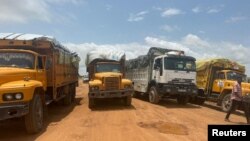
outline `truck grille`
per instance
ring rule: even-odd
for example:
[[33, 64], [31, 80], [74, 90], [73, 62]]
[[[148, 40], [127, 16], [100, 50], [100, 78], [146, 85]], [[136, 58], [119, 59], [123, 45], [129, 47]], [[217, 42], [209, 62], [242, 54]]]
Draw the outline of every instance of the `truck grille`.
[[118, 90], [119, 88], [119, 83], [120, 85], [119, 80], [119, 78], [117, 77], [106, 77], [105, 80], [105, 89], [108, 90]]

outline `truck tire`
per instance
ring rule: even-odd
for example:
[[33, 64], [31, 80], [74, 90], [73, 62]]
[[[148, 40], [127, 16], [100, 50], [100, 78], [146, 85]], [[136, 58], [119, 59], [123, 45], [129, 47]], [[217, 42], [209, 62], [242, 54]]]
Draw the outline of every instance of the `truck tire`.
[[89, 98], [89, 102], [88, 107], [91, 109], [95, 107], [95, 104], [96, 102], [94, 98]]
[[68, 85], [68, 90], [67, 88], [65, 94], [66, 94], [64, 98], [63, 99], [63, 105], [68, 106], [72, 103], [72, 95], [71, 88], [73, 87], [69, 86]]
[[227, 94], [223, 97], [222, 102], [222, 106], [221, 104], [222, 111], [227, 112], [228, 112], [230, 108], [232, 105], [231, 99], [231, 95], [229, 94]]
[[132, 96], [128, 96], [124, 98], [124, 102], [125, 106], [131, 106], [132, 98]]
[[63, 100], [63, 105], [68, 106], [71, 104], [72, 100], [72, 95], [73, 94], [70, 93], [66, 94], [66, 95]]
[[35, 93], [32, 101], [30, 102], [29, 107], [29, 112], [26, 116], [25, 114], [25, 124], [27, 132], [31, 134], [37, 133], [42, 130], [43, 126], [43, 106], [41, 98], [38, 94]]
[[182, 105], [186, 105], [187, 104], [189, 99], [188, 96], [178, 96], [177, 99], [178, 104]]
[[159, 102], [160, 98], [156, 89], [153, 85], [150, 89], [149, 94], [149, 102], [152, 103], [157, 104]]

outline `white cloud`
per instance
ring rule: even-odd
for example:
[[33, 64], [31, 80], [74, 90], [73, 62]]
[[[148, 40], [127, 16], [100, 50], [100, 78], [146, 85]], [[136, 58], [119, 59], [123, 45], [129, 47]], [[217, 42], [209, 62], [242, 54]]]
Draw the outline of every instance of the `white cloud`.
[[191, 10], [195, 13], [200, 13], [201, 12], [201, 8], [197, 6], [198, 7], [196, 7]]
[[209, 43], [206, 41], [204, 41], [197, 36], [198, 35], [189, 34], [183, 38], [183, 42], [185, 45], [192, 46], [201, 47], [205, 47], [203, 48], [209, 47]]
[[213, 8], [215, 9], [210, 9], [206, 12], [209, 13], [207, 14], [216, 13], [220, 12], [220, 10], [218, 9]]
[[49, 12], [48, 11], [48, 6], [46, 2], [42, 0], [24, 0], [20, 1], [12, 0], [2, 0], [0, 3], [0, 7], [1, 11], [0, 16], [0, 22], [6, 23], [13, 22], [21, 23], [25, 23], [29, 20], [38, 20], [48, 22], [51, 20], [51, 16]]
[[177, 30], [179, 30], [179, 28], [180, 27], [176, 26], [165, 25], [161, 27], [161, 29], [167, 32], [171, 32]]
[[221, 10], [222, 12], [222, 10], [224, 7], [224, 5], [219, 5], [212, 7], [208, 7], [207, 13], [210, 14], [219, 13]]
[[51, 12], [52, 10], [51, 4], [62, 4], [67, 3], [78, 4], [83, 0], [1, 0], [0, 3], [0, 7], [1, 11], [0, 16], [0, 22], [3, 23], [27, 23], [27, 22], [36, 20], [44, 22], [50, 22], [55, 19], [57, 18], [53, 18], [59, 16], [57, 15], [53, 15], [55, 14]]
[[145, 15], [148, 14], [148, 11], [142, 11], [140, 12], [135, 14], [131, 13], [128, 19], [129, 22], [137, 22], [143, 20]]
[[163, 11], [161, 15], [163, 16], [161, 17], [169, 17], [177, 15], [183, 14], [185, 13], [180, 10], [175, 8], [168, 8], [170, 9], [165, 9], [167, 10]]
[[152, 8], [153, 10], [162, 11], [163, 9], [162, 8], [157, 6], [153, 6]]
[[81, 75], [86, 71], [85, 62], [86, 55], [89, 51], [102, 48], [103, 49], [108, 49], [124, 51], [127, 59], [135, 58], [140, 55], [147, 54], [149, 47], [153, 46], [156, 47], [160, 47], [172, 49], [183, 50], [188, 55], [194, 56], [197, 60], [202, 59], [219, 57], [228, 58], [236, 61], [246, 65], [246, 69], [248, 74], [250, 74], [250, 61], [248, 57], [248, 53], [250, 52], [250, 48], [244, 46], [240, 44], [236, 44], [228, 42], [213, 42], [202, 39], [196, 35], [189, 34], [178, 41], [170, 41], [148, 36], [149, 37], [145, 37], [145, 43], [139, 43], [117, 44], [105, 44], [85, 43], [81, 44], [65, 43], [64, 45], [73, 51], [77, 52], [81, 58], [80, 69]]
[[247, 20], [247, 17], [243, 16], [239, 16], [235, 17], [229, 17], [231, 18], [225, 21], [228, 23], [234, 23], [242, 21]]

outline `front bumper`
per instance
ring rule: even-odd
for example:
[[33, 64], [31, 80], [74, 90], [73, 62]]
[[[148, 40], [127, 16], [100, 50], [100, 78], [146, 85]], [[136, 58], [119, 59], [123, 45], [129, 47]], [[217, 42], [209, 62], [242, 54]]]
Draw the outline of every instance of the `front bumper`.
[[158, 87], [158, 89], [161, 95], [164, 96], [172, 96], [176, 95], [185, 96], [183, 95], [188, 96], [197, 96], [198, 94], [198, 90], [196, 86], [194, 85], [170, 85], [164, 84], [166, 85], [162, 85]]
[[29, 111], [29, 104], [27, 103], [7, 103], [9, 104], [5, 103], [7, 104], [0, 104], [0, 120], [10, 119], [11, 118], [20, 117], [27, 114]]
[[104, 91], [92, 91], [88, 93], [89, 98], [119, 98], [129, 96], [131, 96], [134, 91], [133, 89], [126, 89], [124, 90], [120, 90]]

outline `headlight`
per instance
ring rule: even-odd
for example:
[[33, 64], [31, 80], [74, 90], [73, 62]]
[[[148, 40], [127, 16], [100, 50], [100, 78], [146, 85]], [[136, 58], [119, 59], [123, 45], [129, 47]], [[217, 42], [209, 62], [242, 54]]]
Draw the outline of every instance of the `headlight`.
[[8, 94], [3, 94], [3, 100], [6, 101], [19, 100], [23, 99], [23, 94], [21, 93], [6, 93]]
[[22, 99], [23, 96], [22, 93], [16, 93], [15, 95], [15, 99], [19, 100]]
[[90, 91], [94, 91], [99, 90], [99, 87], [97, 86], [93, 86], [89, 88], [92, 90]]
[[12, 94], [6, 94], [2, 97], [5, 97], [3, 99], [7, 101], [13, 100], [13, 98], [14, 98]]

